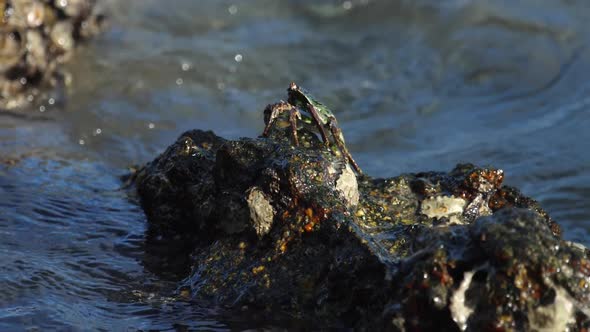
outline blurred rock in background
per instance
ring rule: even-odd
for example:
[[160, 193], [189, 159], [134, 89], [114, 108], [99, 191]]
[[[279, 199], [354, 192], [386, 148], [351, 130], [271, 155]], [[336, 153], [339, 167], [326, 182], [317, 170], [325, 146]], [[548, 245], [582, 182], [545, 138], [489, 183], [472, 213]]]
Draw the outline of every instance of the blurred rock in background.
[[[98, 33], [103, 25], [104, 16], [96, 0], [0, 0], [0, 60], [0, 110], [11, 110], [19, 108], [42, 96], [44, 91], [54, 90], [58, 93], [72, 81], [67, 74], [61, 70], [61, 64], [70, 58], [77, 43]], [[56, 103], [56, 99], [49, 99], [50, 104]]]

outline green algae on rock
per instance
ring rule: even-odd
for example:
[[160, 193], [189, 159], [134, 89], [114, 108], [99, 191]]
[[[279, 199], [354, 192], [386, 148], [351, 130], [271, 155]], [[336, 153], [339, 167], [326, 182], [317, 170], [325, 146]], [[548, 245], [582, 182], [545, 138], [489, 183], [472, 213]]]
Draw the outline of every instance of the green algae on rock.
[[222, 139], [211, 132], [195, 130], [185, 133], [159, 157], [134, 174], [133, 178], [148, 220], [147, 246], [183, 247], [193, 266], [183, 285], [191, 291], [192, 298], [240, 311], [246, 310], [270, 317], [279, 313], [303, 320], [308, 327], [424, 331], [537, 330], [585, 330], [590, 324], [590, 262], [586, 249], [561, 239], [559, 227], [537, 203], [514, 188], [501, 185], [505, 175], [501, 170], [462, 163], [449, 172], [421, 172], [385, 179], [356, 175], [348, 163], [325, 147], [315, 134], [304, 128], [298, 130], [299, 146], [292, 145], [290, 128], [274, 128], [267, 138]]
[[69, 82], [68, 74], [63, 71], [59, 66], [71, 56], [74, 46], [79, 41], [95, 35], [101, 28], [103, 17], [97, 5], [97, 0], [69, 0], [65, 1], [55, 0], [0, 0], [0, 110], [13, 110], [25, 105], [41, 95], [51, 89], [63, 89]]

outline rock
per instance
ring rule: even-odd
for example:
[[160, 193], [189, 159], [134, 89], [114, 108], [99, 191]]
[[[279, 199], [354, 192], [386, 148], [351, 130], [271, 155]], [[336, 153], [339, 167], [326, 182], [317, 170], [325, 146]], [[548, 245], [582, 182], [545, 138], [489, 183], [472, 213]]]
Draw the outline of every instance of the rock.
[[355, 175], [341, 159], [333, 157], [329, 151], [318, 154], [317, 150], [309, 149], [303, 153], [287, 144], [268, 139], [243, 139], [236, 141], [226, 141], [210, 132], [192, 131], [186, 133], [158, 159], [151, 163], [137, 174], [139, 193], [150, 222], [150, 227], [157, 236], [170, 238], [186, 236], [202, 240], [213, 239], [208, 236], [194, 236], [202, 232], [212, 235], [217, 233], [263, 235], [269, 217], [282, 213], [304, 214], [298, 223], [301, 227], [312, 228], [332, 212], [327, 208], [338, 207], [342, 212], [358, 204], [358, 192]]
[[73, 52], [74, 46], [84, 39], [96, 34], [101, 30], [103, 23], [103, 16], [96, 0], [0, 0], [0, 110], [13, 110], [18, 109], [43, 95], [46, 91], [63, 89], [67, 83], [68, 74], [62, 70], [61, 64], [70, 57]]
[[[586, 266], [590, 262], [585, 252], [570, 246], [553, 234], [542, 216], [528, 209], [504, 208], [491, 215], [480, 218], [470, 225], [459, 225], [448, 228], [419, 229], [417, 238], [423, 239], [411, 243], [414, 253], [401, 261], [398, 267], [400, 272], [393, 280], [401, 286], [394, 297], [402, 302], [387, 314], [402, 322], [405, 328], [433, 330], [438, 328], [436, 321], [423, 321], [428, 315], [439, 316], [448, 321], [449, 314], [459, 330], [478, 331], [495, 328], [503, 330], [566, 330], [558, 327], [567, 327], [575, 331], [589, 323], [588, 316], [589, 293], [586, 285], [590, 276]], [[450, 326], [444, 330], [453, 330]]]
[[194, 299], [224, 306], [235, 312], [247, 311], [266, 318], [282, 313], [301, 320], [307, 329], [338, 328], [421, 331], [538, 330], [582, 330], [590, 327], [590, 261], [585, 248], [560, 239], [560, 228], [535, 201], [522, 195], [517, 189], [501, 185], [505, 174], [500, 170], [465, 164], [458, 165], [450, 172], [422, 172], [385, 179], [357, 176], [342, 158], [324, 147], [315, 135], [305, 129], [299, 130], [301, 146], [293, 147], [288, 129], [276, 129], [266, 138], [225, 140], [209, 132], [194, 130], [185, 133], [158, 158], [132, 176], [149, 222], [147, 246], [178, 247], [181, 242], [192, 265], [182, 285], [191, 290]]
[[271, 202], [260, 188], [256, 187], [253, 187], [247, 190], [246, 200], [250, 211], [250, 219], [254, 226], [256, 233], [259, 237], [264, 237], [270, 230], [274, 219], [275, 213], [273, 206], [272, 208]]

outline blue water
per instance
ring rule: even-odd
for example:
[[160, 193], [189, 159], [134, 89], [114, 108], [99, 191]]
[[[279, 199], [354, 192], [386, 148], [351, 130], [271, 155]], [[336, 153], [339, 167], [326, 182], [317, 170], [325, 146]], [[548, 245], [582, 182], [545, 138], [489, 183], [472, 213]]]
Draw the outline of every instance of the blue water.
[[[507, 184], [519, 187], [524, 193], [536, 199], [563, 226], [565, 238], [590, 246], [590, 79], [590, 11], [585, 1], [526, 0], [520, 1], [447, 0], [265, 1], [161, 0], [123, 1], [110, 0], [111, 26], [105, 34], [79, 50], [67, 67], [74, 79], [65, 105], [31, 109], [27, 118], [0, 113], [0, 317], [0, 331], [39, 330], [100, 330], [111, 331], [207, 329], [227, 329], [229, 323], [219, 316], [218, 310], [177, 297], [180, 276], [146, 266], [143, 244], [145, 218], [134, 200], [129, 199], [119, 180], [129, 166], [150, 161], [187, 128], [211, 129], [223, 137], [257, 136], [263, 128], [262, 111], [266, 104], [284, 99], [289, 81], [296, 81], [333, 109], [344, 131], [349, 149], [365, 172], [377, 178], [424, 170], [449, 170], [457, 163], [465, 161], [504, 169]], [[239, 324], [240, 328], [261, 326], [247, 321]]]

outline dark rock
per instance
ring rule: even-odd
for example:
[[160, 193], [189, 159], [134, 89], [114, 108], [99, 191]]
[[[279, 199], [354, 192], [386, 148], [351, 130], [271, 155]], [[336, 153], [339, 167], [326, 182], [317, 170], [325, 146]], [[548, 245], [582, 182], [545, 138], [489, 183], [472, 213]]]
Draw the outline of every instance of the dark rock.
[[346, 161], [323, 147], [314, 134], [302, 129], [299, 133], [301, 147], [293, 147], [288, 130], [274, 129], [268, 138], [225, 140], [210, 132], [192, 131], [185, 133], [159, 157], [133, 176], [149, 222], [148, 240], [170, 247], [178, 246], [179, 239], [192, 254], [192, 271], [185, 281], [194, 298], [238, 310], [251, 310], [270, 317], [279, 312], [303, 319], [313, 328], [346, 327], [417, 331], [498, 330], [581, 330], [589, 325], [590, 263], [584, 249], [561, 239], [558, 225], [533, 201], [514, 188], [502, 186], [503, 171], [463, 163], [449, 173], [433, 172], [407, 174], [385, 180], [356, 175]]
[[97, 0], [0, 0], [0, 110], [13, 110], [31, 102], [50, 89], [55, 89], [57, 95], [69, 82], [68, 74], [61, 69], [61, 64], [72, 55], [74, 46], [80, 41], [96, 34], [100, 31], [103, 21], [103, 16], [96, 4]]

